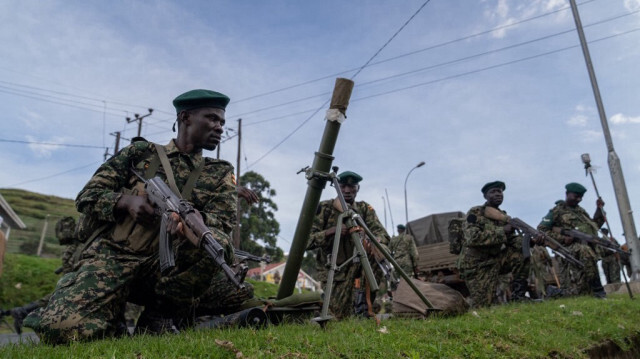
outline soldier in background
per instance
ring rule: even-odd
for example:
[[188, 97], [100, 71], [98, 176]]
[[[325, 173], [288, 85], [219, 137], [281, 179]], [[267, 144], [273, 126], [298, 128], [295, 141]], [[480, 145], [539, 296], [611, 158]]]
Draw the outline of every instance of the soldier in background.
[[[367, 289], [369, 285], [366, 280], [361, 265], [352, 261], [335, 274], [332, 295], [330, 299], [330, 309], [334, 316], [339, 319], [354, 315], [371, 315], [376, 293]], [[338, 216], [344, 211], [341, 207], [339, 200], [336, 198], [320, 202], [313, 224], [307, 250], [318, 249], [316, 256], [318, 279], [326, 289], [329, 259], [332, 250]], [[359, 214], [378, 241], [384, 245], [389, 244], [389, 236], [377, 216], [372, 206], [363, 201], [355, 201], [363, 177], [349, 170], [337, 175], [340, 189], [348, 206]], [[340, 245], [336, 261], [338, 266], [354, 255], [354, 249], [346, 226], [342, 226]], [[374, 255], [380, 255], [372, 244], [365, 247], [369, 254], [369, 261], [379, 283], [382, 275], [378, 268]], [[361, 301], [364, 293], [366, 300], [364, 312]], [[353, 228], [362, 234], [362, 229]]]
[[566, 192], [565, 201], [557, 201], [556, 206], [549, 211], [538, 226], [538, 230], [541, 230], [561, 243], [568, 249], [573, 256], [584, 264], [584, 268], [580, 268], [561, 258], [558, 258], [561, 269], [561, 282], [565, 295], [580, 295], [591, 294], [598, 298], [605, 298], [606, 294], [600, 280], [597, 264], [597, 256], [594, 250], [588, 245], [575, 240], [571, 237], [558, 232], [562, 229], [574, 229], [597, 237], [598, 230], [604, 222], [604, 218], [601, 208], [604, 204], [601, 199], [597, 199], [597, 207], [593, 219], [588, 214], [579, 204], [587, 189], [579, 183], [570, 183], [565, 186]]
[[492, 305], [497, 301], [496, 293], [501, 276], [512, 274], [511, 295], [511, 300], [524, 300], [528, 286], [527, 279], [529, 275], [529, 258], [525, 259], [522, 253], [522, 236], [508, 223], [487, 218], [484, 213], [487, 206], [495, 208], [503, 212], [499, 207], [503, 201], [503, 192], [506, 187], [503, 181], [494, 181], [484, 185], [481, 190], [486, 201], [483, 205], [472, 207], [466, 215], [466, 221], [463, 226], [465, 236], [465, 240], [458, 265], [462, 277], [465, 281], [470, 292], [471, 306], [480, 307]]
[[[619, 255], [612, 251], [607, 250], [603, 250], [601, 255], [602, 261], [602, 268], [606, 278], [607, 284], [617, 283], [621, 283], [620, 273], [621, 267], [620, 269]], [[605, 228], [601, 228], [600, 230], [603, 236], [603, 239], [614, 243], [619, 246], [619, 243], [611, 236], [609, 236], [609, 231]]]
[[389, 245], [389, 249], [394, 259], [406, 274], [415, 278], [418, 278], [418, 270], [417, 265], [419, 258], [417, 248], [415, 242], [414, 237], [406, 232], [406, 227], [400, 223], [397, 227], [398, 235], [391, 238]]

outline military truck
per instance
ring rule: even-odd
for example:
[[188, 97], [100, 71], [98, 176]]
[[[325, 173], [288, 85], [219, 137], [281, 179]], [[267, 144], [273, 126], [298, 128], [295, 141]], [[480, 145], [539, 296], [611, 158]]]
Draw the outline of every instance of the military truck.
[[456, 266], [456, 262], [458, 255], [450, 253], [448, 226], [451, 219], [464, 217], [465, 213], [458, 211], [434, 214], [411, 221], [407, 224], [407, 232], [414, 236], [419, 255], [418, 269], [421, 278], [428, 281], [446, 284], [459, 291], [466, 296], [468, 295], [468, 290], [460, 277]]
[[[409, 222], [406, 230], [414, 236], [419, 255], [418, 269], [420, 276], [423, 280], [445, 284], [461, 292], [464, 296], [468, 296], [468, 290], [456, 267], [458, 255], [450, 253], [450, 241], [448, 229], [449, 222], [455, 218], [464, 218], [465, 213], [457, 211], [429, 215]], [[551, 256], [553, 270], [545, 271], [543, 288], [549, 285], [560, 286], [558, 278], [561, 272], [556, 256]], [[536, 287], [532, 277], [530, 283], [530, 292], [535, 291]]]

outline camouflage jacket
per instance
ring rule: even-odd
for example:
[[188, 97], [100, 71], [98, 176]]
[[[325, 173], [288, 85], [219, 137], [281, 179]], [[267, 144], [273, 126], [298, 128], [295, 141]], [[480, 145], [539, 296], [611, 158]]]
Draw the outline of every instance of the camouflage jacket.
[[[471, 208], [468, 212], [463, 227], [465, 238], [459, 264], [461, 268], [465, 269], [485, 265], [490, 265], [496, 262], [496, 257], [505, 250], [507, 246], [516, 246], [521, 245], [522, 236], [513, 231], [510, 235], [505, 234], [503, 227], [508, 223], [488, 218], [484, 215], [485, 205]], [[504, 210], [499, 211], [506, 214]]]
[[[559, 227], [565, 229], [575, 229], [581, 232], [598, 237], [598, 229], [604, 224], [604, 218], [600, 215], [592, 219], [584, 209], [578, 205], [572, 208], [563, 201], [557, 201], [555, 207], [550, 210], [543, 218], [541, 222], [538, 226], [538, 230], [540, 230], [562, 243], [563, 239], [561, 234], [552, 231], [553, 227]], [[597, 213], [601, 213], [599, 210]]]
[[[186, 198], [203, 216], [205, 224], [210, 228], [214, 238], [230, 251], [230, 235], [236, 220], [236, 209], [237, 197], [236, 186], [232, 165], [225, 161], [202, 157], [202, 153], [192, 154], [180, 153], [173, 139], [168, 145], [164, 146], [178, 189], [182, 190], [191, 172], [205, 161], [202, 171], [196, 182], [190, 197]], [[93, 176], [77, 196], [76, 205], [78, 211], [95, 220], [107, 224], [113, 241], [114, 228], [124, 219], [115, 217], [114, 210], [123, 193], [143, 195], [132, 190], [140, 187], [141, 182], [131, 171], [132, 167], [143, 174], [157, 154], [154, 143], [139, 140], [124, 148], [100, 166]], [[160, 220], [156, 225], [144, 230], [154, 232], [149, 236], [155, 239], [150, 246], [152, 250], [157, 249], [157, 237]], [[155, 174], [167, 182], [164, 169], [161, 165]]]
[[412, 275], [414, 267], [416, 267], [419, 259], [417, 248], [413, 236], [405, 233], [391, 238], [389, 245], [389, 249], [394, 259], [407, 274]]
[[[312, 250], [317, 249], [316, 258], [317, 262], [318, 280], [322, 281], [326, 281], [328, 272], [328, 263], [327, 259], [332, 250], [334, 236], [326, 238], [325, 231], [330, 228], [336, 226], [337, 219], [341, 212], [334, 207], [334, 200], [327, 200], [320, 202], [315, 216], [307, 249]], [[354, 202], [353, 210], [360, 215], [369, 229], [383, 245], [387, 245], [390, 239], [388, 234], [379, 220], [372, 206], [363, 201]], [[341, 238], [337, 259], [338, 266], [353, 255], [353, 244], [345, 238]], [[343, 274], [347, 272], [346, 268], [340, 273], [336, 274], [335, 280], [344, 280]]]

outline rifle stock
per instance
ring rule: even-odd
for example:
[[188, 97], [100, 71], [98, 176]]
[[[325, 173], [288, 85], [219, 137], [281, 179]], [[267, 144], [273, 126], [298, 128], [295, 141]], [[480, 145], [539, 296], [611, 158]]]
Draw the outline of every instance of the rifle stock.
[[224, 256], [224, 249], [213, 237], [210, 230], [202, 221], [199, 214], [195, 210], [191, 204], [184, 200], [177, 197], [171, 190], [164, 181], [157, 176], [148, 180], [133, 170], [133, 171], [145, 184], [145, 190], [147, 194], [149, 202], [158, 208], [162, 214], [162, 219], [159, 246], [159, 259], [162, 273], [165, 273], [175, 265], [175, 258], [172, 247], [170, 235], [167, 231], [166, 226], [168, 220], [168, 216], [174, 213], [179, 216], [183, 224], [184, 232], [189, 241], [198, 248], [203, 248], [223, 271], [230, 281], [239, 289], [244, 288], [242, 273], [235, 273], [225, 261]]
[[[525, 240], [529, 242], [532, 237], [542, 236], [544, 239], [544, 245], [570, 262], [578, 267], [583, 268], [584, 264], [580, 261], [571, 255], [569, 251], [553, 238], [543, 232], [537, 230], [518, 218], [514, 218], [506, 215], [497, 209], [490, 207], [485, 207], [485, 216], [488, 218], [501, 221], [508, 223], [525, 234]], [[528, 242], [527, 246], [529, 246]]]

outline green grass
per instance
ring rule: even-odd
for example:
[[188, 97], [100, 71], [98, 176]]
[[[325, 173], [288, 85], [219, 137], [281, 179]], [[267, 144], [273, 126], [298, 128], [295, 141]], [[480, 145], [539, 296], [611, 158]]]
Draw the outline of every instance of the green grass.
[[10, 239], [8, 243], [8, 252], [13, 253], [19, 253], [21, 250], [20, 246], [26, 242], [31, 244], [31, 248], [37, 247], [44, 225], [46, 216], [49, 215], [47, 228], [45, 232], [45, 245], [43, 249], [43, 256], [59, 256], [62, 250], [55, 236], [55, 224], [62, 216], [71, 216], [77, 219], [79, 215], [75, 208], [74, 200], [47, 195], [16, 189], [0, 189], [0, 193], [10, 205], [27, 227], [25, 230], [16, 229], [12, 229], [10, 235]]
[[61, 259], [43, 258], [18, 254], [13, 254], [7, 253], [5, 257], [2, 276], [0, 278], [0, 308], [5, 309], [23, 305], [30, 302], [41, 298], [53, 290], [59, 277], [54, 271], [61, 266]]
[[[332, 357], [361, 358], [539, 358], [547, 357], [566, 358], [586, 358], [585, 349], [610, 339], [627, 350], [630, 346], [624, 339], [637, 336], [640, 319], [640, 303], [623, 296], [613, 296], [605, 301], [588, 298], [576, 298], [532, 304], [528, 303], [495, 307], [452, 318], [431, 318], [426, 320], [394, 319], [383, 321], [380, 327], [371, 320], [349, 320], [341, 322], [330, 322], [325, 330], [314, 324], [287, 324], [262, 330], [240, 329], [188, 331], [176, 336], [147, 337], [143, 336], [120, 339], [111, 339], [53, 347], [42, 345], [14, 345], [0, 348], [0, 357], [11, 358], [235, 358], [235, 350], [250, 358], [328, 358]], [[383, 327], [387, 333], [380, 332]]]

